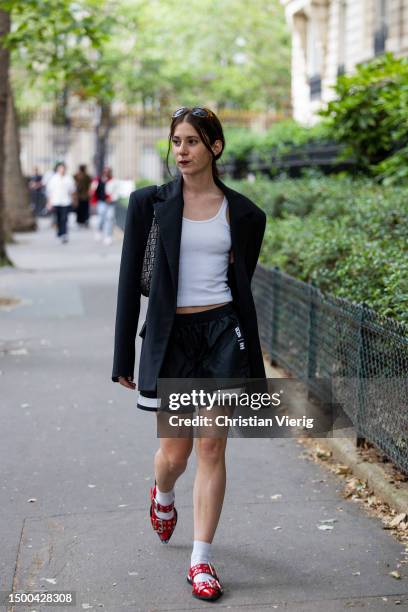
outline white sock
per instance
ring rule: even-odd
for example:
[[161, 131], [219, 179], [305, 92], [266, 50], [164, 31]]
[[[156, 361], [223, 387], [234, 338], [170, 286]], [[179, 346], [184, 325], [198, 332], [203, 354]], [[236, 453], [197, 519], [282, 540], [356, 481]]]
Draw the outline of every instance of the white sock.
[[[198, 563], [210, 563], [211, 559], [211, 550], [212, 544], [204, 541], [194, 540], [192, 553], [191, 558], [191, 566], [192, 566]], [[207, 573], [200, 573], [195, 576], [194, 581], [206, 581], [213, 577]]]
[[[167, 492], [163, 492], [159, 490], [159, 489], [156, 483], [156, 493], [155, 498], [158, 503], [163, 506], [169, 505], [175, 500], [174, 488]], [[163, 519], [169, 519], [173, 517], [174, 513], [174, 507], [171, 511], [166, 513], [157, 511], [156, 512], [157, 517]]]

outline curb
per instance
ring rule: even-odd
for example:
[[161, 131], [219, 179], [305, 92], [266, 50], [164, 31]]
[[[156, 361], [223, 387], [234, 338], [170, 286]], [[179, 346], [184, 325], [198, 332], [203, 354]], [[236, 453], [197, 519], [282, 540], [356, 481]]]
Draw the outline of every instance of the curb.
[[[319, 445], [324, 447], [332, 452], [333, 458], [339, 462], [350, 467], [354, 475], [360, 479], [366, 481], [368, 485], [373, 491], [376, 496], [386, 503], [398, 513], [408, 513], [408, 483], [401, 482], [398, 488], [389, 482], [388, 476], [383, 468], [378, 464], [363, 461], [357, 450], [354, 440], [347, 438], [313, 438], [319, 441]], [[285, 378], [285, 370], [271, 366], [266, 358], [264, 357], [265, 370], [268, 378]]]

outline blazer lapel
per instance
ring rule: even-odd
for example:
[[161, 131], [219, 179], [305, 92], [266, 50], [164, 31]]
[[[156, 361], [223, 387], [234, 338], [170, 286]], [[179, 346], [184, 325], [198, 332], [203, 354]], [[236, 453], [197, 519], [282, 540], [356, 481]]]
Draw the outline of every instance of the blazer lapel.
[[179, 262], [180, 244], [184, 203], [182, 189], [181, 175], [174, 180], [160, 187], [157, 192], [156, 201], [153, 205], [156, 218], [159, 228], [159, 238], [163, 245], [167, 257], [173, 285], [177, 293]]
[[[154, 210], [159, 229], [160, 239], [166, 253], [174, 289], [177, 295], [178, 282], [180, 247], [184, 203], [183, 196], [183, 178], [180, 173], [174, 180], [159, 187], [154, 204]], [[236, 258], [240, 258], [245, 251], [248, 232], [244, 222], [245, 217], [252, 214], [252, 206], [237, 192], [229, 188], [219, 179], [215, 179], [215, 183], [223, 192], [228, 200], [229, 208], [231, 236], [232, 249]]]

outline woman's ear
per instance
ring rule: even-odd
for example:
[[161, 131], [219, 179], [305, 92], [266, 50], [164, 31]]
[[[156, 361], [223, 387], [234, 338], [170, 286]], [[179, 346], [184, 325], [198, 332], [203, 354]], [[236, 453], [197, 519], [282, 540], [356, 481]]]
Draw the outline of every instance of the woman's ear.
[[219, 154], [222, 150], [223, 149], [223, 145], [221, 140], [217, 140], [213, 143], [212, 148], [213, 152], [215, 155]]

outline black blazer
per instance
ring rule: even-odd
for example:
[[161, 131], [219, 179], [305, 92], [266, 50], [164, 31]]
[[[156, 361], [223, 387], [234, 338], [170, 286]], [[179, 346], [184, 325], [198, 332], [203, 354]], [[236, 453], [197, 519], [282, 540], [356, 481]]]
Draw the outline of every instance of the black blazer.
[[[153, 217], [153, 208], [159, 228], [159, 238], [151, 284], [146, 320], [140, 333], [143, 340], [140, 358], [138, 389], [142, 391], [157, 391], [157, 380], [164, 357], [176, 310], [180, 243], [184, 202], [183, 197], [183, 178], [180, 173], [177, 178], [159, 187], [151, 186], [138, 189], [130, 195], [122, 250], [117, 301], [114, 354], [112, 380], [117, 383], [119, 376], [133, 377], [135, 361], [135, 339], [140, 309], [140, 278], [145, 248]], [[256, 313], [251, 288], [251, 281], [257, 262], [265, 230], [266, 214], [247, 197], [228, 187], [217, 178], [216, 183], [226, 196], [229, 206], [231, 237], [234, 263], [229, 265], [228, 280], [234, 303], [247, 343], [251, 377], [266, 378], [259, 338]]]

